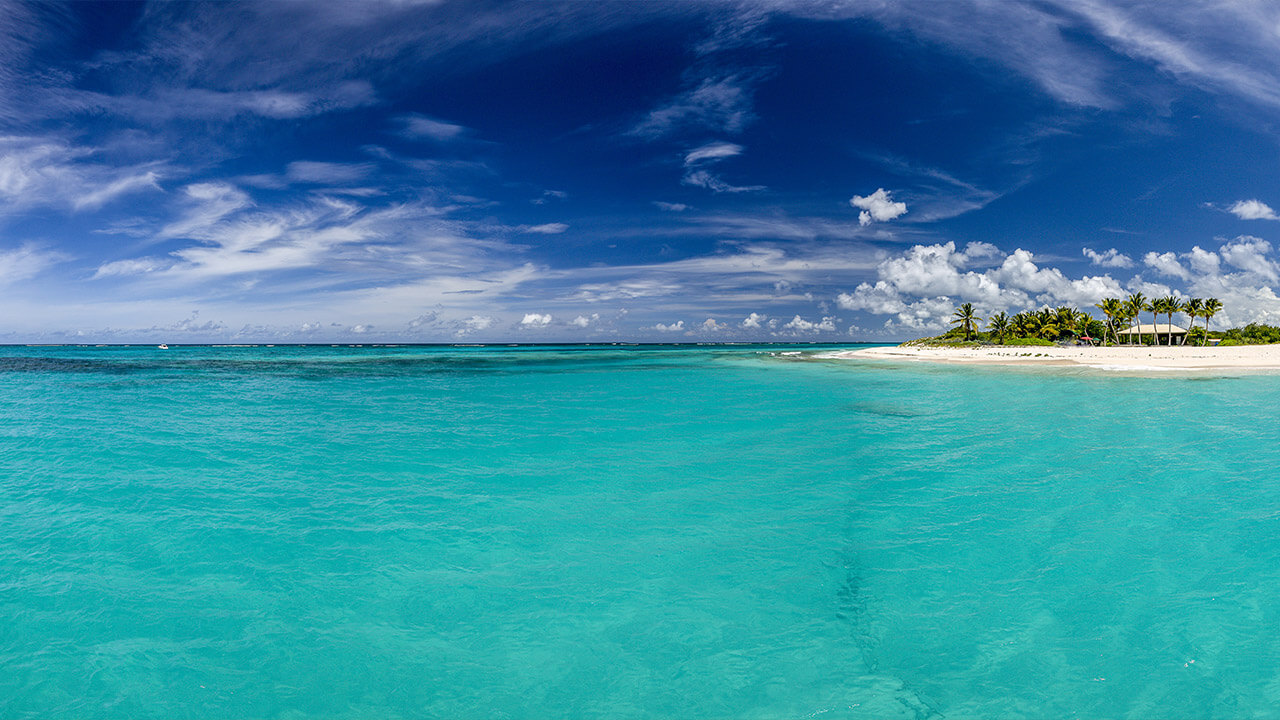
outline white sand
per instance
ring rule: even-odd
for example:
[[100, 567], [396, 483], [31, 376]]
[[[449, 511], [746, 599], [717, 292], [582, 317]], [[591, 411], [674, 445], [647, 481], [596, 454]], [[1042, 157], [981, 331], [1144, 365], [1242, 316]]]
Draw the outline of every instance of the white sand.
[[830, 353], [829, 357], [865, 360], [914, 361], [1003, 365], [1029, 365], [1078, 366], [1109, 370], [1150, 371], [1190, 371], [1231, 369], [1244, 370], [1280, 370], [1280, 345], [1256, 345], [1250, 346], [1212, 347], [1175, 346], [1171, 347], [1024, 347], [1002, 346], [967, 348], [929, 347], [879, 347]]

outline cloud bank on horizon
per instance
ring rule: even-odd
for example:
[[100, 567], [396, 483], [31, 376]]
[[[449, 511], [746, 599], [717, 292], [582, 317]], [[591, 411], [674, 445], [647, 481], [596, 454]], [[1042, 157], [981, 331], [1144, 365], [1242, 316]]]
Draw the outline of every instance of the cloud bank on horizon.
[[1280, 320], [1276, 158], [1280, 145], [1272, 130], [1280, 101], [1280, 9], [1261, 2], [1210, 6], [1096, 0], [904, 2], [477, 3], [448, 0], [436, 3], [0, 3], [0, 288], [6, 307], [0, 342], [330, 342], [786, 340], [889, 340], [942, 329], [958, 302], [972, 302], [984, 313], [1060, 304], [1083, 306], [1131, 292], [1220, 297], [1223, 325]]

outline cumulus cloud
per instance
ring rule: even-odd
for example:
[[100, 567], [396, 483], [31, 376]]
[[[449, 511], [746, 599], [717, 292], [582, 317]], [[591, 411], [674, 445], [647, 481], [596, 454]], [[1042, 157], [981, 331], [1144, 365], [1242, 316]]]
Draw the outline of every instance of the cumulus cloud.
[[663, 332], [679, 332], [684, 330], [684, 321], [682, 320], [670, 324], [656, 323], [651, 329]]
[[524, 315], [520, 323], [521, 328], [542, 328], [548, 326], [552, 321], [552, 316], [548, 314], [529, 313]]
[[1082, 251], [1083, 256], [1089, 259], [1092, 265], [1105, 267], [1128, 268], [1133, 266], [1133, 260], [1128, 256], [1120, 252], [1114, 248], [1109, 249], [1101, 253], [1095, 251], [1089, 248], [1083, 248]]
[[594, 323], [598, 322], [600, 317], [598, 313], [593, 313], [589, 316], [579, 315], [569, 321], [570, 325], [581, 328], [586, 328]]
[[1194, 245], [1189, 252], [1146, 252], [1141, 264], [1158, 278], [1170, 278], [1171, 284], [1137, 275], [1122, 284], [1108, 275], [1069, 278], [1057, 268], [1039, 266], [1031, 252], [1019, 248], [1001, 258], [977, 260], [968, 251], [957, 251], [952, 243], [913, 247], [879, 263], [876, 281], [859, 284], [853, 291], [838, 294], [838, 307], [887, 317], [886, 328], [925, 331], [946, 329], [955, 306], [962, 302], [973, 302], [983, 317], [999, 311], [1013, 312], [1048, 305], [1070, 305], [1086, 309], [1106, 297], [1121, 297], [1135, 291], [1153, 297], [1169, 295], [1219, 298], [1225, 309], [1214, 321], [1224, 327], [1252, 322], [1280, 323], [1280, 298], [1275, 291], [1280, 282], [1280, 259], [1271, 243], [1255, 236], [1244, 235], [1221, 242], [1215, 250]]
[[1224, 243], [1218, 252], [1223, 261], [1251, 275], [1273, 283], [1280, 279], [1276, 262], [1270, 258], [1272, 248], [1269, 242], [1253, 236], [1240, 236], [1234, 240]]
[[[939, 329], [945, 326], [957, 302], [972, 302], [984, 313], [1006, 310], [1026, 309], [1041, 304], [1053, 305], [1064, 304], [1087, 307], [1104, 297], [1124, 294], [1120, 284], [1109, 276], [1089, 276], [1070, 280], [1058, 269], [1039, 266], [1030, 250], [1018, 249], [1002, 257], [989, 243], [971, 244], [961, 251], [949, 242], [941, 245], [917, 245], [898, 255], [887, 258], [877, 267], [877, 281], [860, 283], [852, 292], [839, 293], [836, 304], [843, 309], [891, 316], [888, 325], [917, 329]], [[969, 268], [987, 265], [985, 270]]]
[[1279, 220], [1280, 216], [1277, 216], [1273, 209], [1266, 204], [1256, 199], [1238, 201], [1228, 208], [1227, 211], [1241, 219], [1250, 220], [1264, 219], [1267, 220]]
[[740, 326], [745, 329], [759, 329], [762, 325], [768, 319], [767, 316], [754, 312], [753, 312], [741, 321]]
[[818, 321], [815, 322], [806, 320], [797, 314], [792, 320], [782, 326], [784, 330], [788, 330], [803, 333], [832, 332], [836, 330], [835, 321], [836, 317], [823, 317]]
[[713, 318], [708, 318], [698, 327], [705, 332], [714, 332], [726, 329], [727, 324], [723, 323], [719, 323]]
[[881, 187], [873, 193], [867, 196], [854, 195], [849, 201], [850, 205], [861, 210], [859, 214], [859, 223], [863, 226], [869, 225], [873, 222], [885, 222], [899, 217], [907, 212], [906, 203], [893, 201], [890, 192]]
[[1169, 252], [1162, 253], [1148, 252], [1143, 257], [1143, 263], [1161, 274], [1186, 280], [1190, 278], [1190, 273], [1180, 264], [1175, 253]]
[[455, 328], [454, 334], [458, 336], [463, 336], [478, 332], [482, 332], [491, 328], [497, 323], [497, 319], [491, 316], [483, 315], [473, 315], [464, 319], [456, 321], [452, 323]]

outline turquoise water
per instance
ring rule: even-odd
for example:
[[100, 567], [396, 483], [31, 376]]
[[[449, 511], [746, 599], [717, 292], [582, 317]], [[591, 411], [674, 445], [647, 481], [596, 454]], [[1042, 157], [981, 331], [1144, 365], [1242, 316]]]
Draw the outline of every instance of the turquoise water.
[[715, 718], [1240, 717], [1280, 715], [1280, 445], [1277, 440], [1280, 376], [1134, 378], [1097, 371], [988, 369], [823, 360], [809, 348], [0, 348], [0, 717], [155, 718]]

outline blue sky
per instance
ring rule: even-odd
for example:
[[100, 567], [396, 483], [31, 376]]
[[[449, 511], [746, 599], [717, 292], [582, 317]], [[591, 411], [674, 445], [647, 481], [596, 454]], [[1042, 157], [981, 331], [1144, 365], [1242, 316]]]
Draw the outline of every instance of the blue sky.
[[982, 314], [1061, 304], [1085, 305], [1133, 291], [1221, 298], [1227, 308], [1215, 323], [1279, 322], [1280, 208], [1280, 6], [1266, 2], [927, 2], [361, 2], [0, 4], [0, 342], [435, 342], [889, 340], [936, 332], [959, 302], [973, 302]]

